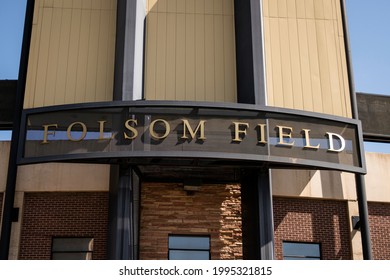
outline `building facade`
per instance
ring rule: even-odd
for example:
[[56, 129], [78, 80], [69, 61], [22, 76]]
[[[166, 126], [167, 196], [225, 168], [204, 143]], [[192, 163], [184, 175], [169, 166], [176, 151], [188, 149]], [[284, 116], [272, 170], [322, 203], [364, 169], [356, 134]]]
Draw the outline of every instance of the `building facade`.
[[[2, 217], [1, 249], [4, 259], [187, 259], [386, 259], [390, 258], [390, 203], [389, 178], [390, 155], [363, 152], [366, 127], [358, 119], [358, 111], [363, 112], [370, 104], [357, 101], [350, 66], [349, 48], [344, 2], [339, 0], [82, 0], [28, 0], [24, 43], [16, 104], [13, 141], [0, 143], [0, 213]], [[383, 128], [381, 141], [390, 135]]]

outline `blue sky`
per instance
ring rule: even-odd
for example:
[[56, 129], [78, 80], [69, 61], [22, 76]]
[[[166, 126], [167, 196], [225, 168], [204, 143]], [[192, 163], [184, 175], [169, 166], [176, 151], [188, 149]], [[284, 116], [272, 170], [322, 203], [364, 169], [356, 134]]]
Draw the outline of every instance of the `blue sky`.
[[[348, 21], [349, 26], [355, 86], [357, 92], [373, 93], [390, 95], [390, 17], [388, 14], [390, 10], [390, 0], [346, 0]], [[0, 79], [17, 79], [24, 19], [26, 0], [0, 0]], [[387, 148], [390, 152], [389, 144], [370, 144], [365, 147], [370, 151], [382, 151]]]

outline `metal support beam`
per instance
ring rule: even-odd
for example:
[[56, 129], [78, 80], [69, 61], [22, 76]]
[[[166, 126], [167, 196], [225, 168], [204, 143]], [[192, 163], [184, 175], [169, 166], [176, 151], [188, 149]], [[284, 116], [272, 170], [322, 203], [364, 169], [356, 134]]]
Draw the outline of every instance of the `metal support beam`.
[[[361, 224], [361, 232], [363, 252], [363, 256], [365, 260], [372, 260], [372, 252], [371, 245], [369, 224], [368, 217], [368, 209], [366, 196], [365, 189], [365, 183], [364, 176], [359, 174], [355, 174], [355, 178], [357, 195], [358, 203], [359, 213]], [[351, 52], [350, 47], [349, 34], [347, 22], [346, 5], [345, 0], [340, 0], [342, 13], [345, 48], [346, 54], [349, 85], [351, 100], [352, 114], [354, 119], [359, 119], [357, 101], [354, 80], [352, 60]], [[363, 143], [363, 135], [359, 135], [360, 139], [361, 139], [360, 143]], [[360, 149], [364, 149], [364, 147], [360, 147]]]
[[3, 214], [0, 244], [0, 259], [4, 260], [8, 259], [11, 234], [12, 220], [12, 216], [16, 186], [17, 172], [17, 160], [18, 146], [20, 134], [21, 117], [23, 108], [25, 89], [27, 76], [28, 62], [30, 47], [32, 28], [35, 0], [28, 0], [27, 3], [23, 37], [20, 62], [19, 72], [17, 86], [15, 108], [14, 106], [13, 126], [8, 169]]
[[124, 166], [111, 167], [110, 198], [109, 221], [109, 242], [108, 251], [109, 259], [120, 260], [134, 260], [138, 259], [139, 247], [139, 195], [139, 179], [131, 167]]

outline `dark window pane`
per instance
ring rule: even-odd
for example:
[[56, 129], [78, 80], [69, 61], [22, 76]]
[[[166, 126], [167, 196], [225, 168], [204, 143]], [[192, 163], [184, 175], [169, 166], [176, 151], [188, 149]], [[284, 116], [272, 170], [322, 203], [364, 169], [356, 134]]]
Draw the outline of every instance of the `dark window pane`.
[[287, 242], [283, 242], [283, 253], [284, 259], [302, 259], [300, 258], [309, 259], [320, 259], [320, 246], [319, 244], [311, 243], [303, 243]]
[[169, 253], [169, 259], [172, 260], [208, 260], [209, 258], [209, 251], [198, 251], [174, 250], [170, 250]]
[[55, 251], [91, 251], [93, 247], [93, 239], [91, 238], [54, 238], [53, 240], [52, 249], [53, 253]]
[[53, 253], [52, 255], [52, 259], [55, 260], [91, 260], [92, 258], [92, 253], [90, 252], [61, 252], [59, 253]]
[[205, 250], [209, 250], [210, 246], [209, 241], [209, 237], [205, 237], [185, 236], [169, 236], [169, 249], [190, 249]]

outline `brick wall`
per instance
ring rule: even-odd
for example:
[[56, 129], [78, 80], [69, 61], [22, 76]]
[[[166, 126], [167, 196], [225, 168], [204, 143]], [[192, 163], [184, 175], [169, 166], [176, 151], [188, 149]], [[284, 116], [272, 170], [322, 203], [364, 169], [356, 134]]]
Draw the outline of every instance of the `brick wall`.
[[390, 203], [379, 203], [369, 202], [368, 205], [369, 219], [372, 247], [373, 258], [377, 260], [390, 260]]
[[51, 249], [52, 237], [94, 237], [94, 246], [93, 259], [106, 259], [106, 251], [108, 220], [108, 193], [101, 192], [89, 193], [26, 193], [25, 196], [21, 235], [19, 259], [51, 259]]
[[242, 259], [241, 209], [240, 185], [217, 185], [203, 186], [199, 192], [195, 192], [191, 195], [186, 193], [183, 189], [182, 185], [176, 184], [166, 184], [148, 183], [142, 185], [141, 200], [140, 255], [140, 259], [167, 259], [168, 253], [168, 234], [203, 234], [210, 235], [211, 239], [211, 259]]
[[321, 243], [322, 259], [351, 259], [350, 241], [349, 234], [349, 224], [347, 202], [341, 201], [316, 200], [311, 199], [274, 198], [273, 202], [274, 212], [275, 236], [275, 256], [278, 260], [283, 258], [282, 245], [282, 241], [288, 241], [311, 242]]

